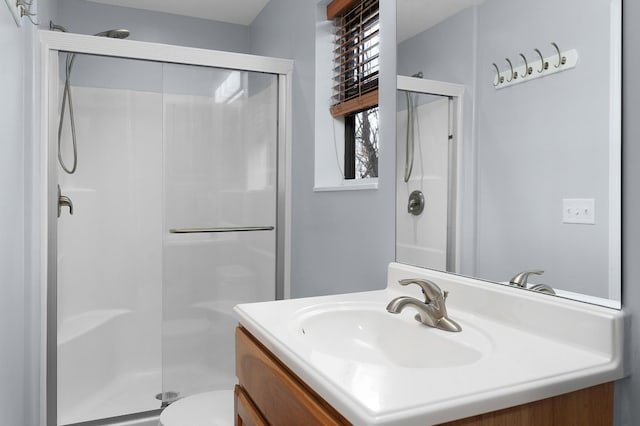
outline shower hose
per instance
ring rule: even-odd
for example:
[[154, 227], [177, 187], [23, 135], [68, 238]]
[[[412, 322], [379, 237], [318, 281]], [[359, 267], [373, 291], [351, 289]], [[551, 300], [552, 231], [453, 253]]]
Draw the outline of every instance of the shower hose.
[[[61, 166], [64, 171], [69, 174], [75, 173], [77, 166], [77, 151], [76, 132], [73, 107], [70, 80], [72, 66], [76, 55], [72, 53], [67, 53], [66, 57], [65, 74], [65, 85], [64, 85], [60, 119], [58, 129], [58, 159]], [[69, 108], [69, 117], [71, 132], [73, 151], [73, 160], [71, 168], [67, 167], [62, 156], [61, 142], [62, 136], [62, 131], [66, 107], [67, 103]]]

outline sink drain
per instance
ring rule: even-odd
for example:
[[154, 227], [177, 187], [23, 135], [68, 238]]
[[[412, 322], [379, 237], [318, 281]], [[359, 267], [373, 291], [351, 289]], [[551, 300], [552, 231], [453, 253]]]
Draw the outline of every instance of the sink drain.
[[160, 401], [162, 402], [161, 407], [161, 408], [165, 408], [166, 407], [170, 404], [176, 401], [179, 397], [179, 392], [173, 391], [166, 391], [168, 392], [163, 392], [156, 395], [155, 398]]

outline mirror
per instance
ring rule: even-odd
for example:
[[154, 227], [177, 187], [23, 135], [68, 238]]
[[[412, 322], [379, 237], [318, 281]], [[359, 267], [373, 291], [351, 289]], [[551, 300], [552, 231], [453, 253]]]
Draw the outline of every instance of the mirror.
[[[397, 93], [397, 215], [396, 260], [508, 285], [520, 271], [545, 272], [528, 275], [528, 288], [540, 283], [550, 287], [560, 296], [620, 308], [621, 144], [621, 0], [574, 0], [526, 2], [521, 0], [397, 0], [397, 67], [401, 89]], [[422, 214], [414, 215], [409, 197], [416, 189], [423, 192]], [[441, 92], [440, 87], [463, 87], [463, 94], [457, 97]], [[405, 172], [413, 161], [413, 174], [405, 183]]]

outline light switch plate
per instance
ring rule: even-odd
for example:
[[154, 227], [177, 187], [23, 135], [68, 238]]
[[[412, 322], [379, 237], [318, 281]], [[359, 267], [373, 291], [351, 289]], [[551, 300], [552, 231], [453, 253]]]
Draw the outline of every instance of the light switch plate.
[[563, 223], [572, 224], [595, 224], [595, 199], [563, 199]]
[[5, 0], [6, 3], [17, 25], [17, 26], [21, 26], [22, 22], [21, 21], [21, 11], [20, 6], [17, 5], [17, 1], [15, 0]]

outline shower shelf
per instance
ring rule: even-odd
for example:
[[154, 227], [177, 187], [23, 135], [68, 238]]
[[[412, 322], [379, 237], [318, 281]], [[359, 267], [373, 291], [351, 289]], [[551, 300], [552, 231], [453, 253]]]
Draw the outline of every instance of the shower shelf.
[[133, 312], [130, 310], [116, 309], [110, 310], [95, 310], [76, 315], [62, 321], [58, 331], [58, 346], [66, 344], [90, 332], [120, 316]]

